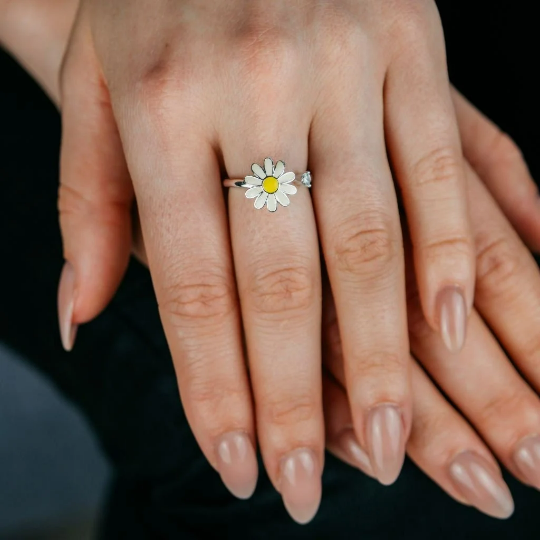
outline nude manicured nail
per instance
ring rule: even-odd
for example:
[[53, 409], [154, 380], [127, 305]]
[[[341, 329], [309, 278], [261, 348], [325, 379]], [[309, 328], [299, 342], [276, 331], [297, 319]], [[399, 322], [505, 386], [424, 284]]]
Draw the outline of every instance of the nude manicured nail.
[[258, 468], [255, 450], [249, 438], [245, 433], [239, 432], [230, 432], [222, 436], [217, 446], [218, 471], [224, 484], [232, 494], [241, 499], [248, 499], [253, 493], [256, 486], [258, 474]]
[[391, 404], [382, 404], [372, 409], [368, 414], [366, 429], [366, 437], [370, 462], [375, 477], [384, 485], [389, 485], [395, 482], [401, 470], [405, 455], [405, 446], [402, 416], [398, 407]]
[[369, 458], [368, 454], [360, 447], [353, 429], [347, 428], [339, 435], [338, 444], [341, 449], [349, 459], [351, 463], [370, 476], [374, 475]]
[[463, 348], [466, 336], [467, 314], [467, 309], [465, 299], [463, 293], [459, 287], [454, 286], [443, 289], [440, 293], [437, 300], [439, 327], [440, 333], [445, 345], [450, 352], [457, 353]]
[[61, 275], [58, 291], [58, 312], [60, 332], [62, 344], [66, 351], [71, 351], [75, 342], [78, 326], [73, 323], [73, 314], [75, 298], [75, 272], [73, 267], [69, 262], [65, 262]]
[[311, 450], [303, 448], [291, 452], [283, 458], [281, 466], [281, 482], [280, 489], [284, 504], [291, 517], [300, 524], [308, 523], [315, 515], [319, 506], [322, 493], [321, 476], [322, 472], [315, 455]]
[[529, 484], [540, 490], [540, 436], [537, 435], [523, 438], [518, 444], [514, 456], [514, 460], [517, 466]]
[[514, 509], [514, 503], [510, 492], [499, 472], [483, 458], [473, 452], [468, 451], [460, 454], [456, 457], [450, 466], [450, 475], [456, 488], [465, 500], [482, 512], [494, 517], [502, 519], [510, 517]]

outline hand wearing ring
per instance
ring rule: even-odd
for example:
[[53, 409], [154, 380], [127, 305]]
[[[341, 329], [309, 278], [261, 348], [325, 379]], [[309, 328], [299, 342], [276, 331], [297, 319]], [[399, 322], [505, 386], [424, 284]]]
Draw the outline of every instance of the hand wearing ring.
[[[474, 250], [467, 209], [461, 146], [445, 68], [444, 41], [434, 2], [362, 0], [288, 2], [185, 0], [123, 3], [122, 11], [106, 0], [82, 0], [63, 67], [61, 190], [59, 204], [66, 262], [61, 285], [61, 324], [66, 348], [73, 346], [74, 328], [96, 316], [112, 297], [130, 260], [132, 207], [135, 196], [160, 313], [174, 363], [186, 415], [203, 452], [233, 492], [246, 498], [254, 489], [257, 473], [255, 446], [257, 440], [268, 474], [292, 515], [302, 523], [312, 518], [320, 499], [325, 440], [321, 388], [321, 252], [326, 263], [340, 327], [346, 387], [356, 437], [371, 457], [376, 478], [385, 485], [393, 482], [400, 472], [411, 427], [411, 384], [402, 237], [394, 178], [399, 186], [409, 224], [423, 310], [428, 323], [454, 353], [462, 347], [474, 290]], [[254, 203], [273, 211], [292, 194], [280, 189], [278, 162], [254, 175], [246, 190], [230, 189], [225, 208], [221, 178], [243, 178], [247, 165], [269, 155], [286, 161], [291, 172], [310, 168], [317, 180], [310, 191], [300, 188], [279, 219], [246, 207], [245, 196], [253, 189]]]

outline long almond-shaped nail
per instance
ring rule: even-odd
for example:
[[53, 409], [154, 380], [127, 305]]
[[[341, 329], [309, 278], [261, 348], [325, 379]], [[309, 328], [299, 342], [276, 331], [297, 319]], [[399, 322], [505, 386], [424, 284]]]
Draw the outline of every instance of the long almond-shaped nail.
[[521, 473], [529, 484], [540, 490], [540, 435], [534, 435], [522, 439], [518, 444], [514, 453], [514, 460]]
[[363, 472], [371, 476], [374, 475], [368, 454], [363, 450], [359, 444], [353, 429], [351, 428], [347, 428], [339, 435], [337, 444], [348, 459], [351, 464], [359, 468]]
[[437, 306], [440, 334], [447, 349], [453, 353], [458, 353], [464, 346], [466, 336], [467, 316], [467, 308], [465, 298], [461, 289], [455, 285], [444, 289], [440, 292], [437, 301]]
[[399, 407], [392, 404], [382, 404], [371, 409], [367, 417], [366, 432], [367, 449], [372, 469], [375, 476], [382, 484], [389, 485], [395, 482], [403, 465], [405, 454], [405, 447], [403, 423]]
[[73, 314], [75, 298], [75, 272], [73, 267], [70, 263], [66, 261], [61, 274], [58, 291], [58, 312], [60, 332], [62, 344], [66, 351], [71, 351], [75, 342], [78, 326], [73, 323]]
[[222, 436], [217, 445], [217, 451], [218, 471], [224, 484], [232, 494], [241, 499], [248, 499], [253, 493], [257, 483], [258, 471], [258, 467], [256, 455], [254, 448], [247, 434], [240, 432], [229, 432]]
[[464, 499], [481, 511], [493, 517], [503, 519], [507, 518], [513, 513], [514, 503], [510, 492], [500, 473], [482, 457], [471, 451], [467, 451], [458, 455], [451, 464], [449, 472], [454, 485]]
[[308, 523], [315, 515], [320, 504], [322, 492], [321, 477], [322, 472], [317, 459], [312, 450], [305, 448], [300, 448], [291, 452], [283, 458], [281, 465], [281, 478], [280, 489], [284, 504], [291, 517], [300, 524]]

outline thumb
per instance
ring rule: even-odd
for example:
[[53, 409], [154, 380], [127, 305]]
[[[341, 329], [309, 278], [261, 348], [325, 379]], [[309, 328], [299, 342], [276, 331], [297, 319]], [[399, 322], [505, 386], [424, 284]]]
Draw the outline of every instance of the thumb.
[[58, 202], [65, 262], [60, 281], [58, 297], [60, 331], [64, 349], [72, 350], [78, 325], [90, 321], [104, 309], [116, 291], [127, 267], [131, 244], [131, 208], [133, 201], [133, 191], [120, 140], [110, 103], [109, 94], [94, 53], [89, 29], [76, 25], [64, 64], [61, 78], [62, 134], [59, 198]]

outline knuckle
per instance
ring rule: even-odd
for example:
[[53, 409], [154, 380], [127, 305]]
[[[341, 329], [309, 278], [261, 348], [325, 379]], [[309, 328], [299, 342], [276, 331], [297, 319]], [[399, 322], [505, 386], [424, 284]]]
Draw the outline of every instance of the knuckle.
[[469, 237], [458, 236], [453, 237], [439, 238], [428, 241], [421, 249], [421, 251], [427, 260], [435, 262], [448, 261], [456, 262], [461, 261], [474, 261], [474, 247], [472, 241]]
[[507, 171], [511, 172], [516, 166], [521, 165], [524, 161], [522, 153], [520, 149], [510, 136], [501, 130], [497, 129], [494, 134], [489, 153], [486, 155], [491, 158], [493, 165], [497, 167], [502, 174]]
[[246, 80], [268, 80], [269, 75], [286, 72], [291, 72], [290, 67], [296, 64], [299, 49], [289, 31], [272, 19], [263, 13], [250, 16], [237, 30], [234, 36], [234, 47], [231, 47], [231, 53], [239, 70], [249, 76]]
[[91, 197], [96, 194], [88, 194], [81, 190], [67, 184], [63, 183], [59, 186], [57, 206], [61, 219], [68, 217], [72, 219], [77, 219], [98, 222], [102, 225], [120, 226], [125, 219], [126, 215], [126, 211], [130, 208], [130, 204], [119, 199], [115, 200], [110, 199], [106, 200], [95, 200]]
[[406, 372], [406, 356], [390, 351], [387, 352], [381, 351], [378, 352], [363, 354], [357, 358], [352, 360], [351, 364], [353, 373], [352, 374], [355, 379], [364, 381], [363, 385], [367, 379], [383, 381], [386, 388], [389, 380], [403, 380]]
[[221, 412], [225, 411], [238, 410], [249, 405], [249, 398], [241, 388], [232, 381], [220, 379], [209, 376], [209, 365], [201, 361], [195, 367], [192, 362], [190, 372], [186, 377], [186, 380], [182, 381], [186, 394], [185, 394], [190, 407], [196, 409], [198, 415], [209, 415], [215, 418], [217, 410]]
[[431, 18], [427, 16], [426, 2], [415, 0], [391, 0], [388, 2], [383, 3], [383, 9], [386, 9], [386, 20], [391, 21], [390, 26], [391, 33], [400, 43], [414, 41], [418, 40], [420, 36], [427, 34]]
[[302, 311], [310, 307], [315, 299], [315, 279], [312, 271], [302, 264], [290, 265], [279, 267], [272, 266], [260, 267], [253, 273], [249, 292], [253, 309], [259, 314], [270, 314]]
[[386, 272], [393, 267], [400, 249], [400, 240], [399, 235], [395, 235], [389, 219], [381, 215], [375, 216], [359, 215], [352, 218], [338, 226], [335, 235], [333, 254], [337, 270], [343, 273], [358, 276], [378, 275], [382, 272]]
[[[495, 425], [501, 427], [501, 424], [508, 423], [513, 423], [513, 420], [519, 418], [523, 420], [530, 412], [537, 410], [537, 404], [532, 402], [530, 393], [524, 391], [522, 385], [513, 384], [515, 385], [505, 387], [504, 391], [497, 392], [493, 392], [487, 400], [481, 404], [477, 412], [478, 424]], [[506, 418], [507, 422], [503, 422]]]
[[370, 38], [369, 33], [349, 5], [339, 2], [326, 2], [319, 4], [316, 8], [320, 19], [324, 21], [324, 30], [318, 38], [318, 42], [321, 46], [319, 50], [322, 54], [322, 58], [329, 62], [335, 62], [337, 66], [342, 66], [347, 55], [353, 55], [358, 58], [360, 52], [368, 49], [370, 45]]
[[61, 216], [67, 215], [88, 216], [95, 213], [95, 206], [92, 201], [87, 198], [81, 191], [65, 183], [61, 183], [59, 187], [57, 204], [58, 210]]
[[476, 239], [477, 245], [476, 265], [477, 281], [477, 289], [482, 292], [489, 292], [490, 295], [496, 294], [497, 295], [506, 294], [508, 287], [519, 273], [520, 264], [519, 257], [510, 239], [504, 236], [496, 236], [490, 233], [478, 234]]
[[180, 79], [174, 75], [173, 70], [168, 67], [158, 64], [148, 69], [134, 86], [132, 91], [134, 95], [134, 102], [138, 105], [140, 110], [145, 112], [151, 117], [165, 118], [174, 108], [178, 101], [178, 95], [181, 89], [174, 83]]
[[430, 411], [421, 412], [413, 411], [413, 422], [410, 439], [410, 443], [422, 456], [430, 456], [430, 461], [442, 463], [446, 463], [448, 459], [453, 453], [453, 438], [448, 438], [449, 419], [447, 414]]
[[[284, 93], [289, 91], [293, 82], [298, 80], [297, 74], [301, 72], [302, 58], [302, 45], [295, 37], [293, 28], [277, 17], [269, 16], [268, 9], [253, 9], [249, 17], [237, 26], [231, 37], [232, 42], [229, 51], [229, 68], [237, 73], [239, 80], [244, 81], [242, 89], [248, 99], [263, 99], [270, 95], [275, 97], [276, 92]], [[267, 85], [268, 81], [281, 80], [279, 85]]]
[[124, 103], [126, 109], [132, 108], [136, 110], [138, 115], [153, 123], [170, 125], [171, 119], [177, 117], [180, 104], [182, 106], [183, 120], [191, 117], [191, 113], [198, 110], [202, 94], [200, 90], [200, 80], [195, 76], [196, 70], [193, 70], [189, 59], [163, 55], [159, 57], [130, 79], [120, 88], [114, 88], [110, 90], [117, 94], [119, 101]]
[[212, 320], [221, 319], [229, 315], [234, 308], [233, 293], [232, 288], [223, 275], [210, 274], [184, 278], [182, 284], [177, 284], [165, 290], [163, 295], [165, 299], [160, 309], [168, 318], [174, 326], [184, 326], [188, 320], [193, 319], [199, 323], [203, 320]]
[[265, 406], [266, 410], [267, 420], [274, 425], [283, 427], [287, 426], [291, 426], [315, 419], [320, 412], [321, 407], [311, 394], [292, 392], [287, 394], [272, 398], [268, 402]]
[[463, 177], [463, 169], [461, 156], [452, 148], [448, 146], [438, 147], [424, 155], [412, 166], [412, 179], [416, 187], [440, 188], [444, 194], [453, 193], [455, 188], [461, 184]]

